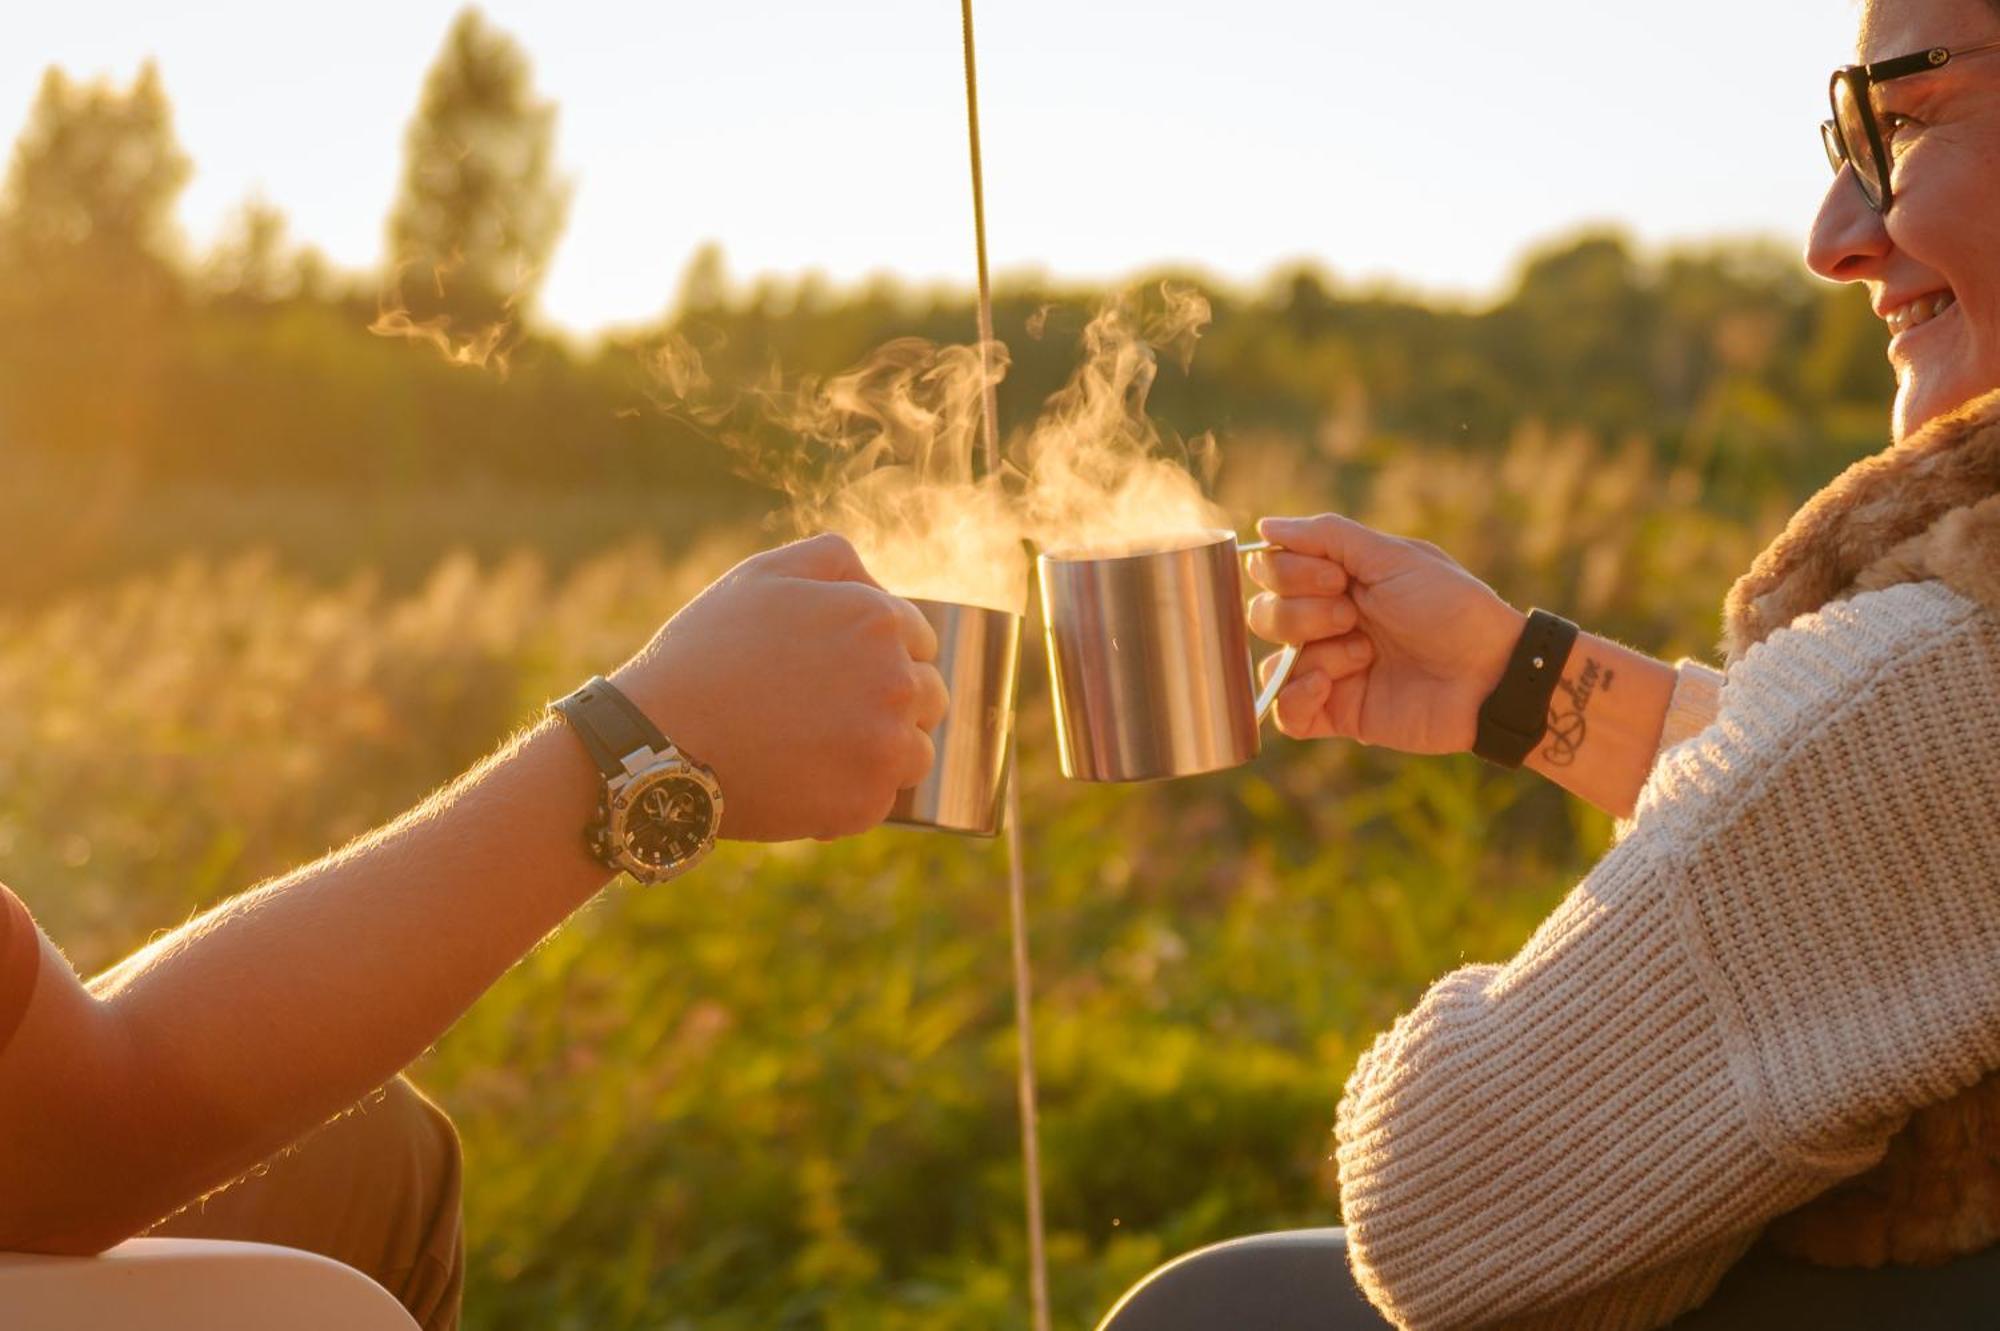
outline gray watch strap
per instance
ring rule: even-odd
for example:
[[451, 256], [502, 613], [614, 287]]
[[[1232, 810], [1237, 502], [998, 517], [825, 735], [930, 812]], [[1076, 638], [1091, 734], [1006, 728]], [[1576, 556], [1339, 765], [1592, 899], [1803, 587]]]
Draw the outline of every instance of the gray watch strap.
[[568, 696], [551, 705], [566, 719], [603, 775], [608, 779], [625, 773], [624, 757], [644, 747], [662, 753], [670, 747], [667, 739], [634, 703], [599, 675]]

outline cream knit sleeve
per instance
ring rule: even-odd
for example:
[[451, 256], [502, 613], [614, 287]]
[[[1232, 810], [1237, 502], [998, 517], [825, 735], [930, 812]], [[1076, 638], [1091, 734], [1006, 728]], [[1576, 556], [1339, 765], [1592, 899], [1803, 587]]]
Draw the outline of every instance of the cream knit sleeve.
[[1875, 1162], [1901, 1119], [2000, 1064], [2000, 824], [2000, 619], [1933, 582], [1863, 595], [1797, 621], [1739, 662], [1716, 723], [1663, 757], [1641, 797], [1633, 828], [1504, 966], [1472, 966], [1445, 976], [1361, 1058], [1339, 1107], [1338, 1164], [1351, 1261], [1364, 1290], [1400, 1326], [1658, 1327], [1702, 1299], [1768, 1219]]
[[1663, 726], [1659, 747], [1662, 752], [1694, 736], [1711, 724], [1719, 712], [1720, 694], [1724, 676], [1713, 668], [1691, 658], [1683, 658], [1675, 664], [1676, 680]]

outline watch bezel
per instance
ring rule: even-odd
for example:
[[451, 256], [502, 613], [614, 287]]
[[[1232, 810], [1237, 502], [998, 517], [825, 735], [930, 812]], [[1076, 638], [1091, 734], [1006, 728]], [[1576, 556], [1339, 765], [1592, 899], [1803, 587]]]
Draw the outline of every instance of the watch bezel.
[[[643, 883], [652, 884], [671, 880], [696, 866], [713, 850], [724, 811], [723, 792], [712, 772], [678, 752], [668, 752], [607, 783], [599, 828], [597, 851], [605, 863]], [[710, 803], [710, 821], [697, 851], [667, 866], [652, 865], [632, 854], [627, 847], [627, 835], [638, 797], [660, 780], [670, 777], [693, 780], [705, 790]]]

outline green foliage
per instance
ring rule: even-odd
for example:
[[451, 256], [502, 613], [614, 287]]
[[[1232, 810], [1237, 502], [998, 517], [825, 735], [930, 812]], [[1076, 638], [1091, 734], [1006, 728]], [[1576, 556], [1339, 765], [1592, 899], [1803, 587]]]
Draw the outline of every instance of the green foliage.
[[[416, 1071], [457, 1117], [469, 1149], [470, 1325], [479, 1328], [1019, 1327], [1023, 1324], [1021, 1207], [1003, 862], [997, 844], [889, 828], [836, 846], [726, 847], [695, 879], [659, 890], [615, 889], [523, 961]], [[1506, 956], [1605, 844], [1609, 825], [1553, 790], [1468, 760], [1409, 759], [1345, 745], [1276, 743], [1244, 769], [1164, 785], [1092, 787], [1058, 777], [1040, 652], [1025, 652], [1020, 731], [1053, 1283], [1062, 1323], [1083, 1324], [1157, 1261], [1235, 1232], [1336, 1220], [1328, 1135], [1341, 1082], [1368, 1038], [1448, 967]], [[448, 558], [406, 592], [370, 574], [328, 584], [266, 559], [192, 560], [31, 611], [0, 612], [0, 868], [81, 968], [98, 968], [191, 911], [364, 831], [458, 771], [553, 695], [640, 644], [662, 616], [759, 540], [738, 529], [670, 559], [647, 544], [604, 552], [558, 574], [543, 557]], [[1698, 486], [1647, 450], [1524, 429], [1500, 452], [1387, 445], [1301, 467], [1284, 441], [1236, 444], [1224, 496], [1236, 512], [1306, 509], [1338, 490], [1360, 517], [1444, 542], [1518, 601], [1586, 607], [1593, 625], [1665, 653], [1699, 649], [1714, 636], [1712, 607], [1761, 534], [1705, 511]]]

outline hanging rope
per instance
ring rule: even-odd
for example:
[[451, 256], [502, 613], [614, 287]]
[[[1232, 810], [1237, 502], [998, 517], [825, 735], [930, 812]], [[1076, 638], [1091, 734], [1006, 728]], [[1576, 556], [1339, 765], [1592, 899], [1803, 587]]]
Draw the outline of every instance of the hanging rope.
[[999, 467], [996, 385], [991, 370], [991, 346], [993, 334], [987, 240], [985, 225], [982, 151], [978, 107], [977, 81], [971, 0], [961, 0], [963, 51], [976, 256], [978, 333], [984, 382], [982, 428], [984, 463], [988, 475]]
[[[1004, 836], [1008, 868], [1008, 889], [1017, 1052], [1017, 1093], [1021, 1131], [1028, 1252], [1031, 1325], [1033, 1331], [1050, 1331], [1044, 1214], [1040, 1170], [1038, 1107], [1032, 1023], [1032, 980], [1028, 944], [1017, 754], [1009, 753]], [[996, 475], [1000, 464], [996, 384], [992, 365], [994, 338], [984, 208], [983, 171], [971, 0], [960, 0], [977, 272], [977, 327], [983, 384], [982, 405], [983, 468], [986, 475]]]

